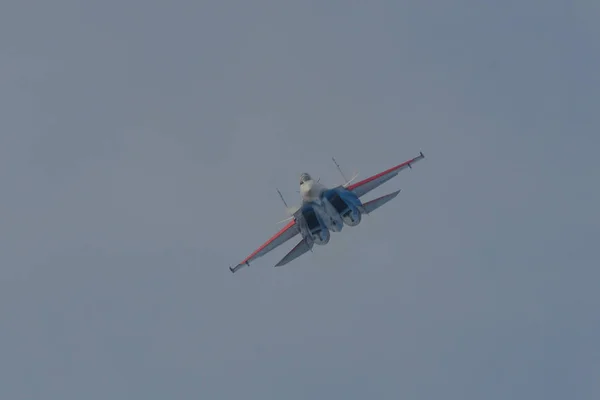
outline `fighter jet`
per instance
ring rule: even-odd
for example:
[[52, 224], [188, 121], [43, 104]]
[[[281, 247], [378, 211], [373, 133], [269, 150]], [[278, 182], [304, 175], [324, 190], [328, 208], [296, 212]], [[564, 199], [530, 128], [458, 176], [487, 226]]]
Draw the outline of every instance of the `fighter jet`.
[[309, 173], [301, 173], [300, 178], [300, 193], [302, 202], [299, 207], [290, 208], [281, 194], [277, 189], [281, 199], [291, 215], [288, 219], [280, 222], [289, 221], [283, 228], [238, 264], [228, 269], [233, 273], [245, 266], [249, 266], [252, 261], [266, 254], [299, 234], [301, 239], [290, 252], [277, 263], [275, 267], [283, 266], [307, 252], [312, 250], [314, 245], [326, 245], [330, 240], [331, 232], [341, 232], [344, 226], [354, 227], [360, 224], [363, 215], [368, 214], [396, 197], [401, 190], [398, 190], [365, 203], [361, 202], [360, 198], [394, 177], [401, 171], [407, 168], [412, 168], [413, 164], [424, 158], [423, 152], [418, 156], [356, 183], [351, 183], [358, 175], [347, 181], [337, 161], [333, 160], [346, 183], [330, 188], [320, 183], [320, 179], [314, 180]]

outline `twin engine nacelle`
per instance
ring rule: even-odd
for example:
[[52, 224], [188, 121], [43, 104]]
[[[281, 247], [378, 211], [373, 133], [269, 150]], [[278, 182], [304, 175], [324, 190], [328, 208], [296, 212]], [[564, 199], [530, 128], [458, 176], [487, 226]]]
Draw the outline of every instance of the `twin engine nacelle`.
[[311, 205], [302, 206], [301, 212], [303, 219], [302, 228], [304, 232], [304, 236], [306, 236], [314, 243], [320, 245], [324, 245], [328, 243], [330, 239], [330, 232], [325, 222], [319, 212]]
[[314, 243], [319, 245], [323, 245], [327, 244], [330, 240], [331, 233], [330, 232], [325, 226], [322, 226], [321, 228], [316, 231], [311, 233], [311, 238]]
[[324, 245], [328, 243], [330, 239], [331, 231], [338, 232], [342, 230], [343, 225], [354, 226], [358, 225], [361, 221], [362, 215], [359, 208], [362, 204], [358, 198], [353, 192], [340, 188], [335, 188], [322, 192], [320, 198], [323, 204], [307, 204], [302, 207], [301, 211], [303, 223], [301, 224], [302, 234], [315, 244], [320, 245]]
[[344, 189], [330, 189], [322, 193], [322, 200], [326, 203], [326, 207], [338, 214], [345, 225], [352, 226], [357, 226], [361, 221], [362, 215], [358, 208], [361, 203], [357, 196], [353, 193]]

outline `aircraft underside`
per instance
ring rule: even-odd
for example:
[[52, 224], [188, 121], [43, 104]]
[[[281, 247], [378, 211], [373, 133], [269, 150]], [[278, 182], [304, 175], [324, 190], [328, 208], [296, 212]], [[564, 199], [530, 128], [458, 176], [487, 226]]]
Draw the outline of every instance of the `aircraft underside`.
[[331, 232], [341, 232], [344, 226], [356, 226], [361, 223], [362, 215], [371, 213], [397, 196], [400, 190], [387, 194], [365, 203], [360, 202], [360, 198], [394, 177], [402, 170], [411, 169], [413, 164], [425, 157], [421, 151], [418, 156], [360, 181], [350, 184], [356, 176], [350, 180], [344, 179], [347, 182], [334, 188], [328, 188], [319, 183], [320, 179], [314, 180], [306, 173], [302, 173], [300, 177], [300, 192], [302, 199], [302, 207], [292, 209], [288, 207], [280, 192], [278, 191], [284, 204], [290, 213], [289, 222], [274, 235], [234, 267], [230, 267], [231, 272], [235, 272], [244, 266], [250, 265], [253, 260], [266, 254], [299, 234], [302, 238], [289, 253], [275, 265], [278, 267], [286, 264], [312, 249], [314, 245], [325, 245], [330, 242]]
[[358, 198], [350, 192], [344, 189], [335, 188], [323, 191], [319, 200], [305, 203], [299, 211], [298, 217], [304, 222], [300, 224], [302, 235], [307, 242], [325, 246], [330, 240], [330, 232], [341, 232], [344, 225], [355, 226], [361, 222], [361, 210], [362, 204]]

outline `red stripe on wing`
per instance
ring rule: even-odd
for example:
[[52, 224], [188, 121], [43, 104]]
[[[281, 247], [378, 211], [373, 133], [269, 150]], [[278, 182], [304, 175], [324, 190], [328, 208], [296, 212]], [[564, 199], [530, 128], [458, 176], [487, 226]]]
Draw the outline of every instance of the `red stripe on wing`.
[[296, 222], [292, 220], [283, 228], [252, 253], [247, 258], [240, 262], [240, 264], [244, 264], [246, 263], [261, 251], [269, 245], [278, 238], [289, 229], [293, 227], [294, 226]]
[[353, 184], [347, 187], [348, 190], [353, 190], [358, 187], [382, 177], [409, 164], [415, 160], [413, 159], [412, 159], [393, 167], [378, 174], [374, 175], [359, 182]]

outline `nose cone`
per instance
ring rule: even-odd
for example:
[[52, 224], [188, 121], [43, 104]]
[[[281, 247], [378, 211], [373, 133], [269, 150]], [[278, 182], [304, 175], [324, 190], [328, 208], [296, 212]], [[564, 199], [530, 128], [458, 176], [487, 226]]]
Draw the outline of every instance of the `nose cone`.
[[300, 174], [300, 184], [302, 185], [303, 183], [307, 181], [311, 181], [312, 179], [310, 175], [310, 174], [304, 172]]
[[311, 191], [314, 183], [311, 179], [306, 181], [302, 182], [300, 186], [300, 191], [301, 195], [304, 200], [310, 200], [312, 196]]

